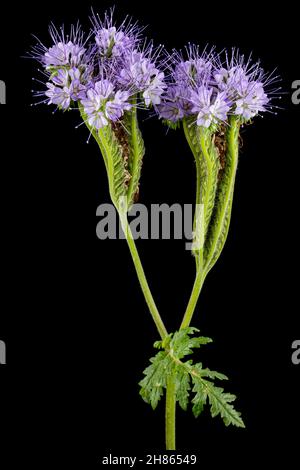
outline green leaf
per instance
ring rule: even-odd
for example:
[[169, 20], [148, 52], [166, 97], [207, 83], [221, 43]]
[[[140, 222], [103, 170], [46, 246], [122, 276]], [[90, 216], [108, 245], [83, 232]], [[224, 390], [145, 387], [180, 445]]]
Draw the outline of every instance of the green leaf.
[[191, 337], [189, 336], [195, 332], [199, 332], [199, 330], [190, 326], [189, 328], [183, 329], [175, 332], [171, 339], [169, 347], [173, 350], [175, 355], [180, 359], [184, 357], [193, 353], [193, 349], [198, 348], [202, 345], [208, 344], [213, 340], [210, 338], [199, 336], [201, 337]]
[[190, 327], [170, 335], [163, 341], [155, 342], [155, 348], [165, 348], [158, 352], [155, 357], [150, 359], [150, 364], [144, 372], [145, 377], [140, 383], [141, 388], [140, 393], [144, 400], [155, 409], [167, 386], [168, 380], [171, 376], [175, 380], [176, 390], [176, 399], [183, 410], [187, 409], [190, 398], [191, 390], [191, 382], [193, 385], [192, 392], [194, 395], [191, 401], [193, 405], [193, 413], [197, 417], [201, 414], [207, 402], [209, 402], [212, 417], [220, 415], [227, 427], [230, 424], [240, 427], [245, 427], [240, 414], [236, 411], [231, 403], [235, 400], [235, 396], [229, 393], [225, 393], [223, 389], [214, 385], [214, 380], [228, 380], [225, 375], [207, 368], [203, 368], [202, 363], [198, 363], [194, 364], [192, 359], [185, 361], [180, 360], [184, 357], [191, 354], [193, 350], [211, 341], [210, 338], [191, 336], [200, 331]]
[[202, 412], [207, 401], [208, 391], [204, 381], [200, 380], [195, 380], [193, 377], [194, 388], [193, 386], [193, 391], [195, 395], [192, 401], [193, 405], [193, 413], [195, 417], [198, 417]]
[[170, 366], [170, 359], [165, 351], [160, 351], [156, 356], [150, 359], [151, 365], [146, 368], [144, 372], [145, 377], [139, 384], [141, 387], [140, 393], [142, 397], [147, 403], [151, 404], [152, 408], [155, 409], [159, 401], [163, 394], [163, 389], [166, 388], [166, 384], [168, 373]]
[[190, 381], [190, 375], [188, 371], [184, 368], [182, 367], [177, 367], [176, 380], [176, 397], [182, 409], [186, 411], [188, 406], [189, 400], [190, 388], [191, 390]]
[[220, 414], [223, 420], [225, 425], [228, 426], [231, 424], [240, 427], [245, 428], [245, 426], [240, 413], [234, 409], [233, 405], [231, 404], [236, 398], [235, 396], [229, 393], [224, 393], [223, 388], [217, 387], [213, 385], [209, 384], [208, 387], [208, 394], [209, 402], [211, 406], [211, 412], [212, 418]]

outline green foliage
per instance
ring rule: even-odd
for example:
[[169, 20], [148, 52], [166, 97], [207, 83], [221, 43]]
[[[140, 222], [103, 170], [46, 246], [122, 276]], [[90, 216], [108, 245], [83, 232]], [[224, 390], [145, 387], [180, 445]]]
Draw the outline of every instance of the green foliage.
[[214, 380], [228, 380], [224, 374], [203, 367], [201, 363], [194, 364], [192, 358], [186, 361], [182, 359], [192, 354], [194, 349], [211, 342], [210, 338], [199, 336], [192, 336], [200, 331], [195, 328], [189, 327], [167, 336], [165, 340], [156, 342], [154, 346], [158, 349], [161, 349], [155, 356], [150, 359], [150, 364], [144, 371], [145, 376], [139, 384], [141, 388], [140, 393], [144, 400], [148, 403], [155, 409], [167, 386], [167, 382], [170, 375], [174, 378], [176, 386], [176, 399], [183, 410], [187, 410], [191, 392], [194, 394], [191, 400], [195, 417], [199, 416], [208, 402], [210, 406], [210, 410], [212, 417], [220, 415], [226, 426], [231, 424], [240, 427], [245, 427], [240, 414], [235, 410], [232, 404], [236, 397], [234, 395], [224, 392], [223, 388], [219, 387], [214, 384]]

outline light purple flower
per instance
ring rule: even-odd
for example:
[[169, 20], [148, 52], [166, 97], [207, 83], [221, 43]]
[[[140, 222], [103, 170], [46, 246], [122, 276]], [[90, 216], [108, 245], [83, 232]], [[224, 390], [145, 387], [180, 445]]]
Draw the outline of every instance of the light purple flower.
[[58, 105], [61, 109], [66, 109], [70, 107], [72, 101], [77, 101], [86, 97], [86, 86], [81, 83], [81, 73], [79, 69], [73, 68], [69, 70], [64, 68], [65, 69], [59, 69], [52, 74], [50, 78], [50, 81], [46, 84], [48, 89], [45, 93], [49, 99], [48, 104], [54, 104]]
[[113, 94], [114, 90], [114, 86], [112, 82], [106, 79], [102, 79], [102, 80], [97, 81], [94, 86], [94, 90], [97, 95], [102, 100], [104, 100], [110, 98]]
[[162, 100], [161, 104], [157, 107], [160, 117], [164, 119], [168, 120], [172, 122], [176, 122], [181, 119], [185, 116], [191, 114], [192, 106], [190, 100], [190, 92], [188, 88], [184, 86], [180, 85], [178, 86], [174, 85], [168, 87], [167, 92], [162, 96]]
[[129, 49], [133, 42], [131, 38], [125, 35], [122, 31], [118, 31], [114, 26], [109, 28], [103, 28], [97, 31], [95, 39], [97, 46], [98, 46], [100, 55], [108, 58], [113, 57], [120, 57], [125, 51]]
[[86, 97], [86, 87], [82, 82], [82, 75], [81, 71], [77, 68], [73, 68], [69, 71], [69, 75], [71, 82], [70, 86], [71, 92], [71, 96], [73, 101], [77, 101]]
[[266, 106], [270, 100], [264, 90], [263, 84], [258, 82], [250, 82], [244, 88], [239, 97], [236, 101], [236, 107], [234, 111], [235, 115], [240, 115], [247, 120], [252, 118], [260, 112], [266, 111]]
[[259, 63], [251, 62], [251, 57], [246, 60], [244, 56], [240, 55], [238, 51], [233, 50], [231, 57], [226, 54], [226, 63], [214, 71], [214, 77], [219, 90], [226, 92], [231, 103], [231, 109], [230, 113], [240, 116], [245, 120], [248, 120], [272, 107], [270, 104], [272, 96], [276, 95], [280, 89], [271, 88], [271, 85], [278, 81], [278, 78], [272, 74], [266, 75]]
[[129, 89], [136, 93], [142, 93], [146, 106], [159, 104], [161, 99], [160, 98], [166, 86], [164, 82], [164, 72], [159, 71], [151, 60], [142, 53], [135, 50], [130, 54], [127, 55], [124, 60], [123, 66], [120, 72], [119, 81], [118, 79], [120, 85]]
[[198, 90], [191, 93], [191, 101], [193, 105], [192, 112], [197, 114], [197, 125], [207, 128], [212, 124], [216, 124], [221, 121], [226, 121], [227, 117], [230, 107], [227, 102], [226, 95], [224, 92], [218, 93], [215, 96], [213, 88], [208, 88], [204, 86], [200, 86]]
[[158, 72], [158, 70], [155, 76], [154, 74], [154, 77], [151, 81], [149, 86], [146, 89], [143, 94], [143, 97], [145, 101], [145, 103], [147, 107], [151, 104], [156, 105], [160, 104], [161, 100], [161, 96], [166, 86], [164, 82], [164, 73], [162, 72]]
[[61, 108], [61, 109], [65, 110], [69, 108], [71, 100], [71, 92], [70, 88], [66, 86], [62, 88], [61, 87], [57, 87], [53, 84], [48, 82], [46, 85], [48, 89], [45, 93], [45, 94], [49, 99], [48, 104], [54, 104]]
[[63, 27], [58, 30], [52, 23], [49, 28], [49, 32], [51, 37], [52, 43], [50, 47], [45, 46], [40, 40], [31, 50], [30, 57], [38, 61], [48, 70], [59, 68], [68, 67], [70, 68], [79, 66], [86, 63], [88, 59], [87, 55], [86, 40], [79, 24], [75, 25], [77, 26], [72, 25], [68, 34], [66, 34]]
[[88, 123], [97, 129], [108, 125], [108, 119], [114, 122], [119, 120], [123, 115], [125, 111], [129, 111], [132, 107], [129, 101], [130, 100], [130, 96], [128, 92], [119, 90], [115, 92], [114, 86], [107, 78], [96, 82], [94, 88], [86, 91], [86, 98], [80, 101], [84, 108], [84, 111], [88, 117]]
[[51, 77], [51, 81], [56, 85], [62, 87], [64, 87], [68, 85], [69, 81], [69, 71], [66, 69], [59, 69], [53, 73]]
[[[90, 126], [95, 127], [97, 130], [108, 125], [108, 122], [104, 114], [103, 109], [103, 104], [104, 100], [103, 95], [99, 94], [96, 88], [87, 91], [87, 97], [80, 101], [88, 118], [88, 122]], [[98, 86], [100, 88], [99, 82], [97, 82]]]
[[119, 27], [116, 26], [114, 20], [114, 8], [105, 13], [103, 21], [97, 14], [93, 14], [92, 19], [94, 35], [95, 35], [95, 40], [97, 47], [97, 51], [102, 58], [110, 59], [121, 58], [126, 53], [133, 50], [136, 47], [140, 40], [140, 29], [137, 24], [132, 22], [126, 18]]
[[125, 111], [129, 111], [132, 107], [132, 106], [129, 102], [129, 93], [125, 91], [123, 92], [119, 90], [116, 93], [113, 100], [106, 102], [105, 113], [107, 117], [107, 118], [114, 122], [119, 120], [123, 115]]
[[70, 40], [68, 43], [59, 42], [59, 43], [49, 48], [49, 50], [45, 53], [44, 58], [44, 62], [47, 67], [59, 67], [66, 66], [75, 67], [80, 65], [83, 56], [86, 50], [85, 48], [77, 44], [73, 44]]

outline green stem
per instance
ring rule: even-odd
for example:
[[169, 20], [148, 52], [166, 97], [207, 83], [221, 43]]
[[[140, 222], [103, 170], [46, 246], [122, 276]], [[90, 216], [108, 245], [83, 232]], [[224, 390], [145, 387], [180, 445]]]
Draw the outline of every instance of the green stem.
[[120, 217], [125, 236], [127, 241], [132, 258], [140, 284], [143, 293], [147, 304], [154, 322], [161, 337], [163, 340], [168, 334], [168, 333], [162, 320], [150, 290], [140, 258], [132, 235], [127, 219], [126, 215], [120, 214]]
[[166, 412], [165, 416], [166, 428], [166, 450], [176, 450], [176, 384], [174, 379], [171, 375], [168, 380], [166, 392]]
[[203, 273], [202, 267], [200, 267], [197, 272], [195, 280], [192, 291], [187, 308], [186, 309], [180, 328], [181, 329], [187, 328], [190, 324], [193, 316], [202, 287], [205, 279], [205, 275]]

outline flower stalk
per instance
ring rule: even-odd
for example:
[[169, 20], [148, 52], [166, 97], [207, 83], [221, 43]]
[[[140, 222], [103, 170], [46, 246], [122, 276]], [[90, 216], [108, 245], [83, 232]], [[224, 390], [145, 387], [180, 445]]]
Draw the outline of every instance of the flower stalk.
[[122, 226], [128, 245], [131, 255], [136, 271], [139, 282], [147, 304], [153, 320], [155, 324], [160, 336], [162, 340], [167, 337], [168, 333], [160, 315], [154, 300], [146, 278], [145, 273], [138, 253], [127, 219], [127, 215], [120, 213], [120, 218]]

